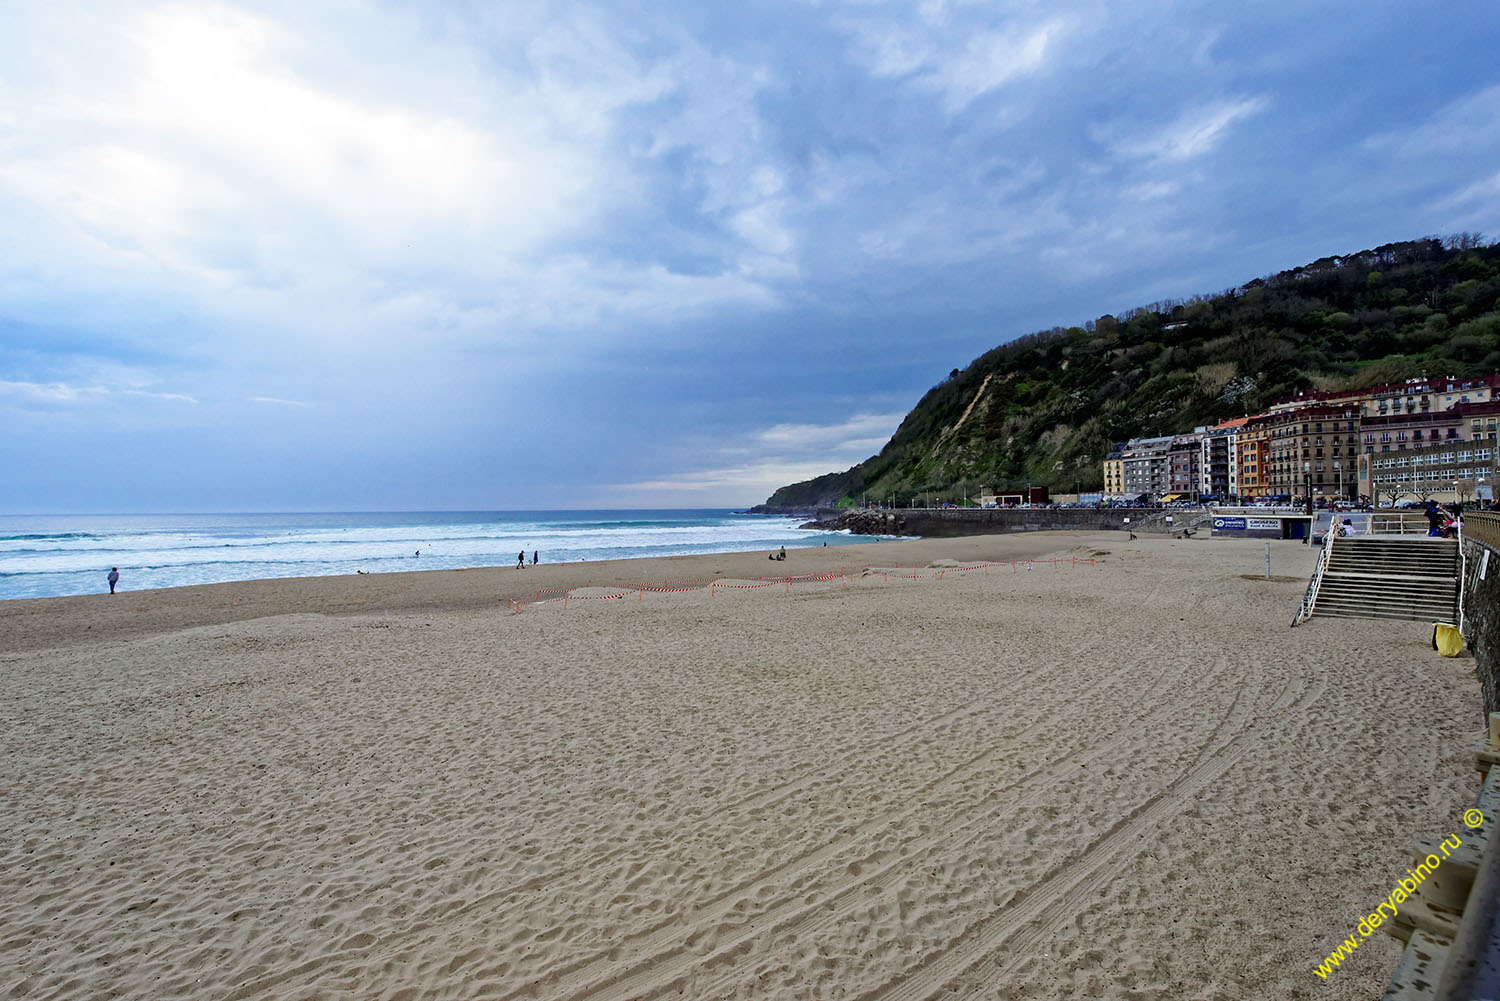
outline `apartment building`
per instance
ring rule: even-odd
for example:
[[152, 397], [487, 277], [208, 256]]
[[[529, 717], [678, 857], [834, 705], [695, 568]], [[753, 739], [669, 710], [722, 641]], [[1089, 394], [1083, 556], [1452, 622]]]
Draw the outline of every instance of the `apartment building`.
[[1249, 417], [1243, 417], [1195, 430], [1202, 435], [1201, 441], [1199, 489], [1201, 496], [1223, 499], [1240, 495], [1238, 468], [1238, 434], [1248, 421]]
[[1125, 493], [1122, 453], [1126, 446], [1122, 444], [1114, 446], [1104, 460], [1104, 483], [1103, 492], [1106, 497], [1119, 497]]
[[1305, 499], [1309, 486], [1313, 498], [1353, 498], [1357, 492], [1360, 424], [1360, 410], [1350, 406], [1312, 406], [1267, 416], [1266, 465], [1269, 472], [1269, 495]]
[[1450, 409], [1458, 405], [1488, 403], [1496, 399], [1494, 392], [1500, 381], [1500, 374], [1473, 378], [1414, 379], [1401, 383], [1378, 386], [1366, 391], [1368, 398], [1364, 403], [1364, 414], [1369, 417], [1385, 417], [1403, 414], [1409, 415]]
[[1497, 459], [1500, 455], [1500, 443], [1487, 439], [1477, 441], [1454, 439], [1395, 451], [1360, 455], [1359, 488], [1361, 493], [1372, 498], [1395, 501], [1432, 499], [1442, 503], [1492, 498], [1497, 478]]
[[1260, 500], [1271, 496], [1272, 492], [1269, 470], [1269, 441], [1272, 417], [1268, 415], [1257, 415], [1247, 419], [1239, 429], [1235, 437], [1238, 484], [1238, 497], [1243, 500]]
[[1200, 483], [1201, 433], [1173, 436], [1167, 451], [1168, 473], [1168, 487], [1163, 499], [1198, 499], [1200, 495]]
[[1121, 456], [1122, 468], [1123, 493], [1130, 497], [1137, 497], [1144, 494], [1158, 497], [1168, 493], [1170, 484], [1168, 454], [1175, 436], [1163, 436], [1152, 438], [1135, 439], [1128, 443]]
[[1361, 422], [1363, 452], [1373, 454], [1398, 451], [1461, 440], [1494, 440], [1500, 420], [1500, 399], [1479, 403], [1460, 403], [1446, 409], [1429, 409], [1418, 407], [1409, 413], [1404, 409], [1381, 416], [1365, 416]]

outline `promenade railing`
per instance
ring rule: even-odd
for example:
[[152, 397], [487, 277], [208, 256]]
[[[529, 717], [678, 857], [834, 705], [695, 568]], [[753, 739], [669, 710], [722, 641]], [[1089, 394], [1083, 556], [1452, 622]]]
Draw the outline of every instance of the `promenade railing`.
[[1493, 550], [1500, 552], [1500, 512], [1465, 512], [1462, 518], [1463, 536], [1480, 543]]
[[1429, 530], [1429, 522], [1424, 512], [1418, 511], [1377, 510], [1371, 514], [1371, 534], [1380, 535], [1427, 535]]

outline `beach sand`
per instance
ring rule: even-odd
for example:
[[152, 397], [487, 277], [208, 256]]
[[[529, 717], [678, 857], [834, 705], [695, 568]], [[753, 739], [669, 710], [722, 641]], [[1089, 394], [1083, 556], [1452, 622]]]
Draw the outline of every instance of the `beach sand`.
[[[1380, 994], [1400, 949], [1379, 933], [1324, 982], [1312, 970], [1405, 873], [1414, 838], [1455, 832], [1476, 785], [1470, 757], [1483, 725], [1472, 660], [1437, 658], [1425, 624], [1323, 619], [1288, 629], [1315, 554], [1277, 542], [1267, 582], [1261, 543], [1042, 533], [792, 551], [784, 564], [752, 554], [247, 583], [0, 604], [0, 857], [0, 998], [863, 998], [1368, 998]], [[696, 576], [752, 584], [758, 575], [814, 573], [860, 563], [878, 569], [819, 583], [642, 594], [619, 586]], [[508, 598], [562, 587], [585, 589], [511, 613]], [[884, 572], [894, 564], [967, 565], [1000, 561], [987, 570]], [[1028, 571], [1010, 560], [1061, 555]]]

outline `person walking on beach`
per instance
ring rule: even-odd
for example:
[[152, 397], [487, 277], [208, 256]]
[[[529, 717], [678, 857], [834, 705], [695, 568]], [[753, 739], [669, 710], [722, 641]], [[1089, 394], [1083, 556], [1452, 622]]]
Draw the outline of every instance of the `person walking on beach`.
[[116, 593], [116, 588], [120, 575], [117, 567], [113, 567], [107, 576], [107, 580], [111, 594]]
[[524, 551], [519, 551], [518, 558], [517, 569], [524, 568], [526, 563]]
[[532, 561], [533, 565], [539, 564], [539, 551], [534, 551]]

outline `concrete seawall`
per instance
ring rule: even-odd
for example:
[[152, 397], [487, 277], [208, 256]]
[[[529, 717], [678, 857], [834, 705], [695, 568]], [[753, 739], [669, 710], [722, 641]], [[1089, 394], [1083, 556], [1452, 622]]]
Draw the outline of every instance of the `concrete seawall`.
[[1492, 513], [1469, 513], [1465, 515], [1464, 564], [1463, 594], [1467, 642], [1475, 657], [1475, 671], [1481, 686], [1485, 712], [1500, 713], [1500, 517]]
[[1159, 513], [1161, 509], [1141, 508], [1090, 509], [997, 509], [957, 508], [953, 509], [897, 509], [886, 511], [842, 512], [840, 526], [862, 534], [893, 534], [937, 537], [1041, 531], [1082, 531], [1121, 530], [1140, 523]]

